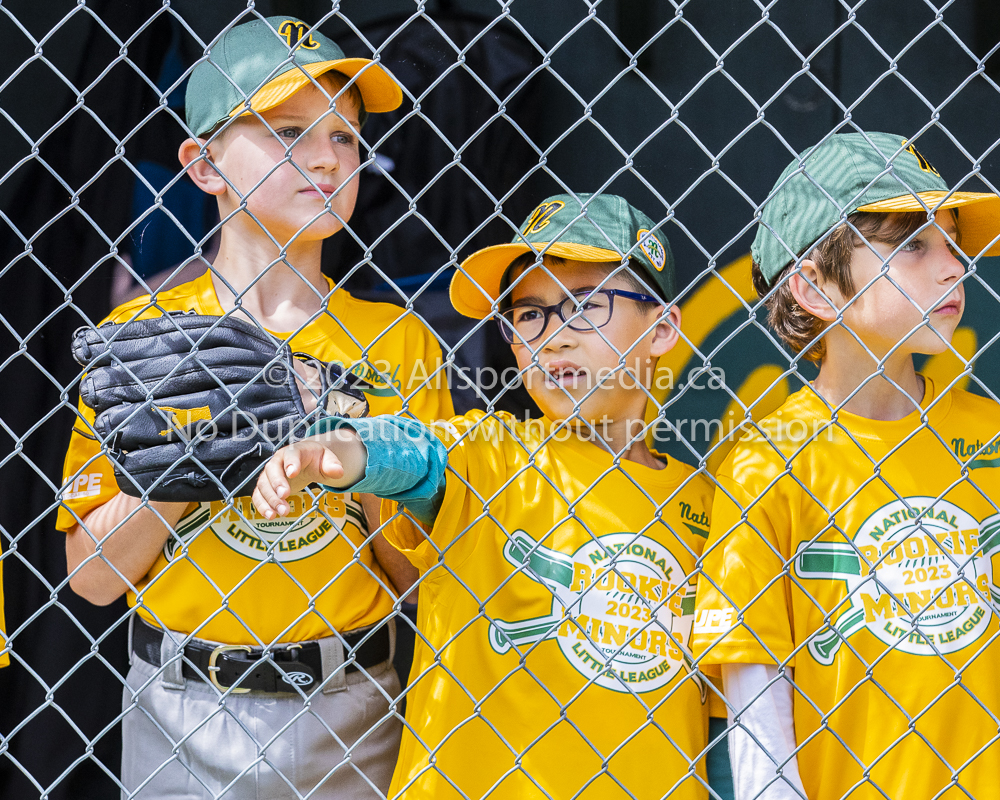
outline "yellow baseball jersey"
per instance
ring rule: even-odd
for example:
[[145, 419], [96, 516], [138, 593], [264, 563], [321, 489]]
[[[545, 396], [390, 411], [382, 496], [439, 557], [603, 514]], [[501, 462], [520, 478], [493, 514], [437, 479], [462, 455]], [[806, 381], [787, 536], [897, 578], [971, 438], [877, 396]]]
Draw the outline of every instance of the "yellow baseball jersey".
[[[3, 560], [0, 558], [0, 650], [4, 650], [7, 644], [6, 635], [6, 625], [4, 611], [3, 576]], [[0, 668], [8, 666], [10, 662], [8, 653], [4, 653], [0, 658]]]
[[994, 402], [956, 389], [942, 395], [927, 378], [923, 409], [897, 421], [875, 421], [840, 411], [833, 426], [830, 412], [809, 386], [796, 393], [773, 415], [760, 422], [763, 433], [746, 434], [721, 466], [699, 590], [694, 645], [704, 664], [777, 663], [794, 667], [794, 719], [800, 772], [809, 800], [998, 797], [1000, 743], [996, 742], [1000, 712], [1000, 650], [993, 565], [1000, 552], [1000, 440], [1000, 407]]
[[392, 502], [382, 504], [387, 536], [422, 572], [417, 643], [408, 692], [407, 721], [390, 796], [440, 799], [465, 797], [524, 798], [706, 798], [702, 752], [706, 745], [709, 689], [692, 669], [687, 647], [693, 619], [694, 564], [707, 538], [711, 488], [707, 480], [677, 461], [658, 471], [624, 460], [619, 467], [602, 447], [562, 432], [545, 444], [553, 425], [546, 420], [519, 422], [507, 415], [472, 412], [435, 429], [450, 448], [447, 483], [440, 511], [428, 535], [398, 515]]
[[[329, 634], [331, 626], [343, 632], [371, 625], [392, 612], [393, 599], [381, 586], [387, 579], [366, 543], [370, 533], [357, 496], [327, 492], [315, 500], [307, 489], [291, 498], [292, 515], [270, 522], [256, 514], [249, 497], [227, 504], [220, 501], [192, 503], [146, 577], [128, 599], [149, 622], [210, 640], [235, 644], [309, 640]], [[402, 409], [425, 421], [451, 416], [453, 408], [444, 376], [432, 377], [441, 364], [440, 347], [418, 320], [395, 306], [358, 301], [340, 289], [331, 295], [326, 311], [290, 340], [291, 349], [350, 367], [375, 386], [367, 395], [372, 414], [398, 413]], [[84, 421], [77, 420], [65, 462], [63, 492], [57, 527], [64, 532], [119, 492], [111, 466]], [[223, 315], [209, 273], [170, 291], [159, 293], [154, 308], [145, 296], [118, 308], [109, 319], [118, 321], [159, 315], [163, 311], [194, 311], [200, 314]], [[80, 415], [92, 424], [93, 411], [80, 404]]]

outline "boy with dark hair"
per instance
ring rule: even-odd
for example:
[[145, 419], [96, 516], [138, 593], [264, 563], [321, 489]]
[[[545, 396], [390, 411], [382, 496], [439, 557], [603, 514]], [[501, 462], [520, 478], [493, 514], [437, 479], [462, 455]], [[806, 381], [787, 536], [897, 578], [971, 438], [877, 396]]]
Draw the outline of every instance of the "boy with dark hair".
[[[288, 494], [312, 480], [384, 496], [385, 534], [421, 571], [420, 620], [404, 737], [391, 794], [411, 798], [704, 798], [709, 689], [693, 667], [687, 648], [693, 609], [693, 571], [704, 542], [712, 485], [688, 465], [654, 456], [645, 442], [649, 382], [657, 361], [676, 343], [680, 326], [670, 249], [651, 220], [618, 197], [607, 195], [557, 195], [537, 206], [513, 242], [470, 255], [452, 280], [451, 299], [458, 312], [482, 320], [501, 308], [498, 322], [543, 418], [519, 421], [509, 415], [473, 412], [432, 430], [399, 417], [323, 421], [313, 428], [314, 436], [276, 453], [259, 479], [253, 502], [269, 518], [288, 512]], [[397, 503], [424, 527], [410, 525]]]
[[1000, 461], [983, 456], [995, 452], [1000, 420], [997, 402], [934, 382], [914, 370], [913, 355], [946, 353], [964, 311], [965, 260], [995, 250], [1000, 227], [1000, 197], [951, 190], [929, 162], [905, 138], [877, 132], [832, 135], [788, 165], [765, 204], [753, 248], [754, 278], [773, 327], [792, 352], [819, 363], [819, 376], [745, 434], [721, 466], [698, 595], [694, 642], [701, 664], [720, 667], [732, 723], [730, 743], [736, 798], [946, 798], [994, 796], [1000, 761], [996, 719], [1000, 712], [1000, 649], [991, 558], [1000, 551]]
[[[113, 470], [93, 430], [94, 412], [82, 405], [65, 463], [65, 487], [57, 526], [64, 531], [71, 588], [93, 602], [106, 605], [126, 592], [136, 610], [131, 637], [132, 665], [124, 692], [122, 784], [129, 797], [256, 797], [377, 798], [387, 790], [398, 748], [401, 724], [389, 709], [400, 688], [392, 663], [394, 595], [408, 587], [410, 566], [385, 541], [369, 525], [358, 493], [298, 494], [289, 499], [295, 524], [274, 524], [254, 514], [249, 498], [195, 503], [145, 502], [117, 491]], [[391, 75], [370, 60], [345, 58], [337, 45], [298, 19], [270, 16], [228, 30], [190, 75], [185, 114], [193, 137], [180, 144], [179, 159], [196, 185], [217, 198], [222, 221], [220, 250], [211, 270], [188, 284], [122, 305], [108, 319], [118, 322], [176, 312], [248, 318], [298, 351], [356, 372], [369, 381], [368, 402], [375, 413], [409, 412], [431, 421], [454, 413], [446, 384], [425, 379], [440, 369], [441, 349], [417, 319], [397, 307], [357, 301], [321, 274], [321, 242], [345, 227], [353, 212], [361, 163], [358, 132], [367, 112], [392, 110], [403, 96]]]

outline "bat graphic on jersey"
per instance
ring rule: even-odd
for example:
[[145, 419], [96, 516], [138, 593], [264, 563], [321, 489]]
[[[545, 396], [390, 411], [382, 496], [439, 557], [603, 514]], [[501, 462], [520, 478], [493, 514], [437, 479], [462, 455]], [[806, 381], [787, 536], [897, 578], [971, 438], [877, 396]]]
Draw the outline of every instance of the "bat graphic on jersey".
[[[876, 570], [886, 558], [885, 552], [870, 566], [853, 542], [801, 542], [793, 561], [795, 574], [798, 578], [820, 580], [842, 580], [847, 584], [848, 603], [834, 623], [830, 621], [813, 635], [807, 645], [810, 654], [820, 663], [827, 666], [833, 663], [842, 644], [867, 625], [866, 610], [858, 602], [859, 590], [867, 583], [876, 582], [880, 589], [886, 589], [884, 583], [876, 579]], [[988, 560], [1000, 552], [1000, 513], [982, 521], [979, 526], [979, 546], [974, 553], [949, 551], [945, 539], [937, 540], [939, 545], [933, 557], [945, 559], [957, 569], [963, 569], [967, 565], [958, 556], [974, 556]], [[919, 632], [923, 609], [908, 609], [901, 592], [897, 594], [889, 593], [897, 608], [905, 610], [901, 613], [911, 619], [912, 630]], [[993, 603], [1000, 603], [1000, 593], [995, 585], [990, 584], [989, 592]], [[942, 587], [931, 599], [935, 599], [953, 584]], [[895, 544], [895, 548], [902, 548], [904, 539]], [[961, 572], [956, 580], [967, 580]]]
[[[521, 566], [521, 574], [547, 587], [553, 594], [553, 612], [547, 615], [518, 621], [493, 620], [489, 629], [490, 645], [499, 653], [506, 653], [512, 646], [519, 648], [555, 638], [561, 625], [580, 613], [584, 592], [572, 590], [574, 569], [572, 556], [541, 545], [525, 532], [518, 529], [512, 533], [504, 547], [503, 554], [510, 563]], [[685, 643], [672, 636], [671, 640], [681, 653], [685, 664], [698, 686], [704, 703], [707, 696], [707, 686], [696, 670]], [[694, 613], [695, 587], [689, 584], [681, 604], [684, 616]], [[655, 609], [651, 608], [652, 625], [657, 625]], [[665, 598], [660, 601], [661, 606], [666, 602]]]

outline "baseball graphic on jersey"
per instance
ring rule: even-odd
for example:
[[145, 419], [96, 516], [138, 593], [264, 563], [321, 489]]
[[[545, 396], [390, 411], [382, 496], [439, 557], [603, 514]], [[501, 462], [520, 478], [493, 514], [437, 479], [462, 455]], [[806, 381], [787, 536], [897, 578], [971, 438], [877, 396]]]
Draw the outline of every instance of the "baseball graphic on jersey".
[[522, 650], [537, 642], [554, 638], [568, 663], [599, 686], [619, 692], [648, 692], [668, 684], [691, 659], [686, 650], [693, 620], [694, 587], [688, 584], [683, 569], [664, 545], [648, 537], [625, 532], [598, 536], [569, 555], [540, 545], [523, 531], [514, 531], [503, 555], [529, 578], [545, 585], [553, 594], [552, 611], [549, 616], [515, 621], [495, 619], [490, 627], [490, 645], [501, 654], [515, 646]]
[[991, 517], [981, 523], [953, 502], [921, 496], [895, 500], [875, 510], [859, 527], [852, 542], [818, 542], [802, 544], [795, 558], [795, 573], [802, 578], [840, 579], [847, 582], [850, 604], [838, 617], [833, 629], [821, 630], [808, 645], [811, 653], [822, 663], [831, 664], [842, 640], [865, 628], [884, 643], [906, 653], [929, 656], [955, 652], [978, 640], [986, 631], [992, 617], [992, 578], [991, 557], [1000, 544], [1000, 517]]

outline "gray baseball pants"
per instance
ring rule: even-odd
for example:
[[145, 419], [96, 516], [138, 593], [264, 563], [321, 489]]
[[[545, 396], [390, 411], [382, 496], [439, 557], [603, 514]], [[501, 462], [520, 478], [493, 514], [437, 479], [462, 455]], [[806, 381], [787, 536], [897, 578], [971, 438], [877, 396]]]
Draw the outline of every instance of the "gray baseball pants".
[[[123, 694], [122, 798], [132, 800], [291, 800], [306, 797], [317, 800], [376, 800], [386, 796], [398, 753], [402, 727], [399, 717], [389, 713], [389, 699], [399, 697], [400, 683], [390, 660], [366, 670], [345, 673], [344, 668], [328, 670], [334, 676], [311, 694], [254, 692], [222, 696], [213, 685], [181, 676], [181, 662], [168, 635], [163, 637], [160, 669], [134, 656]], [[322, 641], [324, 663], [343, 664], [343, 646], [334, 636]]]

